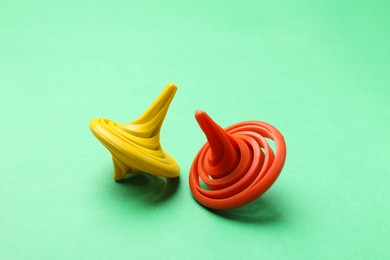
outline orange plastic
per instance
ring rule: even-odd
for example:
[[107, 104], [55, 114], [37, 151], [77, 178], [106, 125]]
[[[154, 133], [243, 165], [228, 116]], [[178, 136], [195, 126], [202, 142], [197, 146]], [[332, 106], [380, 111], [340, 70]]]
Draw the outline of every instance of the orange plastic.
[[[286, 147], [284, 139], [280, 132], [273, 126], [264, 122], [256, 121], [249, 121], [238, 123], [224, 129], [216, 123], [203, 111], [198, 110], [195, 114], [196, 119], [206, 136], [208, 141], [200, 150], [196, 156], [191, 167], [189, 181], [192, 194], [199, 203], [209, 208], [221, 210], [233, 209], [244, 205], [256, 199], [269, 189], [279, 175], [284, 165], [286, 154]], [[266, 139], [271, 139], [275, 142], [276, 150], [275, 154]], [[209, 188], [202, 188], [200, 180]]]
[[120, 124], [104, 118], [99, 118], [93, 119], [90, 123], [90, 128], [93, 133], [99, 140], [111, 153], [114, 165], [114, 171], [113, 178], [117, 181], [122, 179], [128, 174], [136, 172], [143, 172], [162, 177], [173, 178], [178, 176], [180, 172], [179, 166], [171, 156], [163, 150], [160, 144], [160, 130], [169, 107], [177, 89], [176, 85], [169, 83], [160, 95], [144, 113], [136, 120], [128, 124]]

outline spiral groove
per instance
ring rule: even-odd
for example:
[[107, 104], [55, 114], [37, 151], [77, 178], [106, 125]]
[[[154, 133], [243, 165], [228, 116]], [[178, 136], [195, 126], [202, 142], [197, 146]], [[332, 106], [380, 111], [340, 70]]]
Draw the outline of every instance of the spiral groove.
[[[286, 154], [286, 147], [284, 139], [280, 132], [274, 127], [268, 123], [257, 121], [248, 121], [235, 124], [224, 129], [217, 124], [203, 111], [197, 111], [195, 116], [200, 126], [204, 132], [208, 141], [200, 150], [197, 154], [191, 167], [189, 181], [192, 194], [199, 203], [209, 208], [223, 210], [236, 208], [244, 205], [256, 199], [269, 189], [278, 177], [284, 165]], [[273, 140], [276, 147], [276, 154], [272, 149], [266, 139], [267, 138]], [[208, 187], [208, 189], [202, 188], [201, 181]]]
[[160, 144], [160, 131], [162, 124], [171, 102], [176, 92], [177, 88], [174, 84], [168, 84], [161, 94], [147, 110], [145, 111], [143, 115], [136, 120], [128, 124], [120, 124], [105, 118], [101, 118], [93, 119], [90, 123], [90, 128], [93, 133], [99, 140], [110, 152], [112, 156], [114, 167], [114, 172], [113, 176], [116, 181], [120, 180], [130, 173], [137, 172], [145, 172], [154, 175], [171, 178], [178, 176], [180, 171], [179, 167], [175, 160], [167, 153], [162, 148]]

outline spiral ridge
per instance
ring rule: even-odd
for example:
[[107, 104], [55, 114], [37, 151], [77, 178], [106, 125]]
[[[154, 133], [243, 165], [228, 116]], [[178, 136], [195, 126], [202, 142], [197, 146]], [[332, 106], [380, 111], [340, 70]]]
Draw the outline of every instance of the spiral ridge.
[[112, 156], [114, 167], [114, 172], [113, 177], [116, 181], [120, 180], [130, 173], [139, 172], [144, 172], [162, 177], [173, 178], [178, 176], [180, 172], [179, 166], [173, 158], [166, 152], [162, 148], [160, 142], [160, 131], [162, 124], [171, 102], [176, 92], [177, 88], [173, 83], [167, 85], [160, 95], [144, 113], [141, 117], [128, 124], [120, 124], [105, 118], [99, 118], [93, 119], [90, 123], [90, 128], [93, 133], [98, 139], [110, 152]]
[[[208, 141], [203, 146], [197, 154], [191, 167], [189, 181], [192, 194], [199, 203], [209, 208], [221, 210], [233, 209], [244, 205], [256, 199], [269, 189], [278, 177], [283, 167], [286, 156], [286, 147], [284, 139], [280, 132], [274, 127], [268, 123], [257, 121], [248, 121], [235, 124], [224, 129], [217, 124], [203, 111], [196, 111], [195, 116], [199, 124], [206, 136]], [[274, 140], [276, 150], [274, 152], [267, 140], [268, 139]], [[203, 188], [205, 184], [208, 188]]]

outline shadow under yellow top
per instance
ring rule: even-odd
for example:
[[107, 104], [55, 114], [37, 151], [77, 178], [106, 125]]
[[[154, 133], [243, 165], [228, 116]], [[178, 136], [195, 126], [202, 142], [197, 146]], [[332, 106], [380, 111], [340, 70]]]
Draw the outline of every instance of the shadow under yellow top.
[[114, 171], [113, 178], [117, 181], [122, 179], [128, 174], [136, 172], [145, 172], [153, 175], [171, 178], [177, 177], [180, 172], [179, 166], [171, 156], [163, 150], [160, 144], [160, 131], [162, 124], [171, 102], [177, 90], [176, 84], [169, 83], [165, 88], [160, 95], [144, 113], [137, 119], [128, 124], [120, 124], [104, 118], [97, 118], [90, 121], [90, 128], [93, 133], [105, 147], [109, 150], [112, 155], [114, 167]]

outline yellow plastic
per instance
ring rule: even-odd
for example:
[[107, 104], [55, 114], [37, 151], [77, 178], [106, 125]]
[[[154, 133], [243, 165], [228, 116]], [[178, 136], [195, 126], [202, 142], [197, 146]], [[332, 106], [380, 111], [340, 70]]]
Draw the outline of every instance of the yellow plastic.
[[144, 113], [139, 118], [128, 124], [120, 124], [104, 118], [91, 119], [90, 128], [93, 133], [99, 140], [110, 152], [112, 156], [114, 167], [114, 171], [113, 178], [117, 181], [122, 179], [128, 174], [136, 172], [143, 172], [162, 177], [173, 178], [178, 176], [180, 172], [179, 166], [171, 156], [163, 150], [160, 144], [160, 131], [162, 124], [171, 102], [177, 90], [177, 86], [170, 82], [165, 88], [160, 95]]

